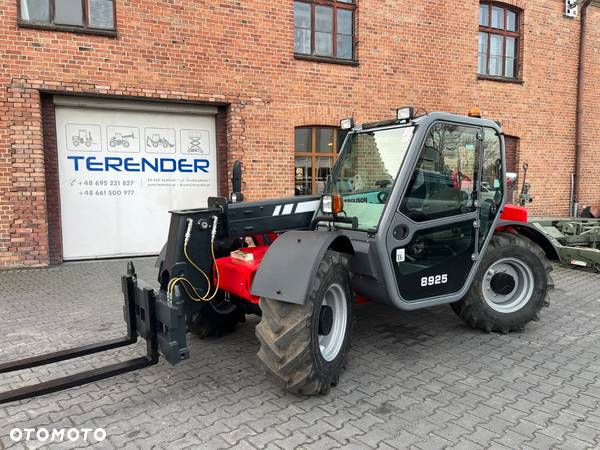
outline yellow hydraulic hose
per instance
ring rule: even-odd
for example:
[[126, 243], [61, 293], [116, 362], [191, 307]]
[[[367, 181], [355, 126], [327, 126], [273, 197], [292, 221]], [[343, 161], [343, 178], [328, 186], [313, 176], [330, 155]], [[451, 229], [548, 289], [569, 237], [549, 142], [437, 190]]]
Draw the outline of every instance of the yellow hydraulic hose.
[[[210, 293], [213, 289], [211, 285], [210, 279], [206, 273], [199, 267], [198, 267], [190, 257], [188, 253], [188, 244], [191, 237], [191, 221], [188, 228], [188, 232], [184, 244], [184, 255], [189, 264], [202, 274], [206, 280], [207, 284], [207, 290], [203, 297], [201, 296], [191, 282], [184, 277], [176, 277], [170, 280], [168, 284], [167, 291], [168, 298], [171, 299], [175, 287], [177, 283], [181, 284], [190, 298], [195, 301], [211, 301], [216, 295], [219, 289], [220, 275], [214, 251], [214, 240], [216, 233], [217, 219], [215, 216], [213, 225], [213, 229], [211, 237], [211, 254], [216, 274], [217, 281], [213, 293], [209, 296]], [[188, 286], [194, 292], [192, 293], [188, 290]]]

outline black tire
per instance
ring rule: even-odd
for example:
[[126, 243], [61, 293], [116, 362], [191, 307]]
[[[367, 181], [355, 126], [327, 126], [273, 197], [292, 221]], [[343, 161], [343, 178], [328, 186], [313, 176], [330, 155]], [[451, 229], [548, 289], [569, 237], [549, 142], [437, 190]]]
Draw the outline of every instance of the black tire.
[[[261, 297], [262, 320], [256, 328], [256, 333], [261, 345], [258, 353], [258, 357], [275, 380], [290, 392], [303, 395], [315, 395], [328, 393], [331, 387], [336, 385], [344, 368], [349, 347], [352, 324], [352, 306], [353, 300], [348, 269], [348, 261], [345, 255], [332, 251], [327, 251], [319, 265], [315, 279], [304, 305], [288, 303]], [[324, 358], [319, 345], [319, 328], [322, 318], [321, 302], [330, 288], [342, 292], [345, 298], [339, 301], [345, 302], [345, 326], [339, 325], [344, 334], [338, 342], [342, 342], [339, 350], [329, 362]], [[335, 325], [334, 329], [320, 336], [327, 336], [335, 331]]]
[[[541, 308], [550, 305], [547, 301], [547, 293], [554, 286], [550, 274], [552, 266], [539, 246], [530, 240], [518, 234], [502, 232], [493, 236], [487, 249], [477, 273], [469, 290], [463, 299], [450, 305], [456, 314], [471, 327], [483, 330], [488, 333], [493, 331], [506, 334], [512, 331], [522, 331], [527, 323], [538, 320]], [[530, 270], [533, 280], [533, 288], [530, 295], [525, 295], [520, 307], [514, 311], [506, 312], [500, 312], [490, 306], [484, 297], [483, 289], [490, 289], [491, 282], [485, 280], [486, 275], [493, 278], [488, 272], [494, 264], [507, 258], [518, 261]], [[519, 283], [515, 282], [515, 289], [519, 288]]]
[[193, 316], [191, 326], [191, 331], [200, 338], [215, 337], [221, 337], [229, 334], [233, 332], [238, 324], [245, 322], [245, 313], [242, 308], [232, 303], [227, 307], [223, 306], [224, 299], [220, 299], [202, 303], [200, 311]]

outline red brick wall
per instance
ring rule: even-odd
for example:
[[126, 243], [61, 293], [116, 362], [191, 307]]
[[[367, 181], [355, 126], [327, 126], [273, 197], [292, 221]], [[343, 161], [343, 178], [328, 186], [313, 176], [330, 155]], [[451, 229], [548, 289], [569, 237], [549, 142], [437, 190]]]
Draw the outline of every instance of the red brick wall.
[[56, 136], [56, 127], [55, 110], [51, 96], [47, 95], [42, 95], [41, 99], [42, 117], [42, 129], [45, 167], [46, 193], [46, 210], [48, 226], [49, 254], [49, 264], [58, 264], [62, 263], [62, 243], [61, 220], [59, 179], [58, 166], [58, 156]]
[[505, 138], [505, 146], [506, 168], [507, 172], [517, 172], [518, 150], [518, 145], [519, 139], [514, 137], [506, 135]]
[[[252, 199], [293, 194], [293, 149], [294, 127], [304, 125], [336, 125], [341, 117], [354, 116], [359, 123], [393, 116], [394, 107], [411, 103], [429, 110], [444, 110], [462, 113], [478, 104], [486, 117], [501, 120], [507, 134], [519, 137], [519, 166], [528, 161], [535, 202], [530, 207], [532, 213], [567, 214], [569, 197], [569, 176], [573, 169], [578, 21], [563, 18], [563, 0], [507, 0], [523, 9], [522, 85], [476, 79], [478, 1], [450, 2], [445, 0], [385, 2], [358, 0], [358, 67], [295, 60], [293, 56], [293, 8], [291, 0], [255, 0], [251, 2], [166, 2], [157, 0], [117, 1], [118, 38], [16, 28], [16, 0], [0, 0], [0, 221], [0, 266], [48, 264], [51, 256], [46, 210], [53, 208], [47, 199], [39, 92], [62, 92], [135, 97], [227, 105], [218, 118], [224, 125], [218, 148], [227, 148], [227, 168], [236, 159], [244, 160], [247, 198]], [[590, 127], [600, 128], [598, 114], [589, 114]], [[597, 195], [598, 187], [590, 184], [585, 197]], [[589, 34], [598, 33], [600, 26], [596, 18]], [[598, 61], [597, 51], [589, 54]]]
[[229, 171], [227, 149], [228, 145], [227, 138], [227, 107], [219, 107], [216, 119], [216, 135], [217, 159], [219, 183], [218, 190], [218, 196], [227, 196], [230, 191], [228, 185], [230, 184], [228, 180], [232, 177]]
[[48, 264], [49, 260], [44, 163], [44, 155], [42, 143], [40, 96], [38, 90], [25, 87], [18, 80], [6, 87], [0, 102], [4, 125], [2, 131], [5, 137], [1, 138], [0, 157], [2, 180], [0, 184], [0, 255], [0, 265], [9, 266], [27, 265], [32, 266]]
[[587, 205], [600, 205], [600, 8], [590, 8], [588, 14], [586, 46], [586, 55], [584, 77], [583, 126], [582, 159], [579, 190], [579, 198], [580, 206]]

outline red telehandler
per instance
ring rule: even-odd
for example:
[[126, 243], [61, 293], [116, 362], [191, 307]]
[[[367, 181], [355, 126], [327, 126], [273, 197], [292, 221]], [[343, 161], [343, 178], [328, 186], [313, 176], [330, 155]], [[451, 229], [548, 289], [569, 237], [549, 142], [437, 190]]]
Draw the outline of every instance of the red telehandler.
[[552, 285], [550, 259], [558, 259], [553, 243], [541, 232], [527, 223], [526, 209], [506, 204], [506, 175], [503, 133], [496, 122], [480, 118], [476, 111], [467, 116], [436, 112], [415, 117], [413, 108], [401, 108], [394, 119], [356, 126], [350, 118], [341, 122], [348, 133], [323, 194], [244, 203], [241, 199], [241, 165], [234, 166], [234, 193], [231, 198], [210, 198], [207, 208], [172, 211], [168, 240], [159, 257], [158, 291], [139, 279], [131, 262], [122, 280], [127, 337], [0, 365], [0, 373], [42, 365], [131, 344], [141, 337], [147, 341], [147, 356], [1, 394], [0, 401], [4, 403], [64, 389], [155, 364], [161, 354], [172, 365], [190, 357], [185, 334], [194, 330], [204, 335], [231, 331], [248, 313], [262, 316], [255, 332], [260, 342], [259, 358], [273, 378], [291, 392], [308, 395], [325, 393], [338, 382], [349, 350], [355, 299], [360, 297], [408, 311], [447, 303], [464, 322], [487, 332], [521, 331], [547, 304], [547, 294]]

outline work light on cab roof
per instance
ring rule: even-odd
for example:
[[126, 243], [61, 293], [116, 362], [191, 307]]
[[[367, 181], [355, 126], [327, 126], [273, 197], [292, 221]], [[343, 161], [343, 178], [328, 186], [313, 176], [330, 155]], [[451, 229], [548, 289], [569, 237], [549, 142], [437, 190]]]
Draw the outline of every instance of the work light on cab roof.
[[345, 118], [340, 121], [340, 129], [345, 130], [349, 130], [353, 128], [355, 123], [353, 118]]
[[399, 121], [405, 121], [407, 122], [413, 119], [414, 119], [414, 111], [415, 111], [413, 107], [408, 106], [406, 107], [398, 108], [396, 111], [396, 119]]

